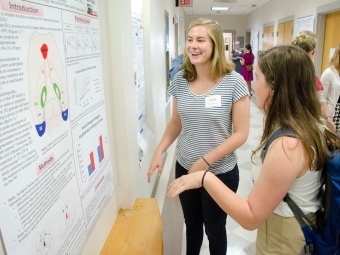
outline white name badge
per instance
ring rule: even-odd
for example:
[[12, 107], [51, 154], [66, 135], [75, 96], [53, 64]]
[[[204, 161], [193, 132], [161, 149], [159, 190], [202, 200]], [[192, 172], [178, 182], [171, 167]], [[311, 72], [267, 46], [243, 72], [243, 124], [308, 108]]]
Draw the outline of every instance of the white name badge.
[[221, 106], [221, 95], [212, 95], [214, 96], [209, 96], [205, 98], [205, 106], [206, 108], [217, 107]]

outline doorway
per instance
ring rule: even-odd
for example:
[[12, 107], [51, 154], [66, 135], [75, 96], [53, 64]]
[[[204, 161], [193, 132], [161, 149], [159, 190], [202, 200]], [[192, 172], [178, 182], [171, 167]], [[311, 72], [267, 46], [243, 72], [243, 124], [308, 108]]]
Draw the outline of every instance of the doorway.
[[234, 48], [234, 44], [236, 32], [236, 30], [223, 30], [223, 35], [225, 47], [225, 54], [227, 59], [229, 60], [230, 58], [230, 54], [231, 52]]

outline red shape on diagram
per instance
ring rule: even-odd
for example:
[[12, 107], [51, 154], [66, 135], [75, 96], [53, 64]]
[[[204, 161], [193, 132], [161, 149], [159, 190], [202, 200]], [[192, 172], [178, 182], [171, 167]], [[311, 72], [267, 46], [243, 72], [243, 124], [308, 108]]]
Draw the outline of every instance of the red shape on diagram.
[[47, 57], [48, 51], [48, 47], [45, 43], [41, 46], [40, 50], [43, 57], [45, 60]]

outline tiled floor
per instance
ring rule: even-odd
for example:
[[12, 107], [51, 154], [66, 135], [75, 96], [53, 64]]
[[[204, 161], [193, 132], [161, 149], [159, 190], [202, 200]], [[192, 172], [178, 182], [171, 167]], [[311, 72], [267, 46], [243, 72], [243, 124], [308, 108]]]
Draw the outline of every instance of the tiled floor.
[[[237, 193], [242, 197], [247, 198], [253, 186], [251, 174], [251, 151], [259, 144], [263, 129], [263, 115], [261, 111], [257, 109], [255, 95], [251, 99], [251, 115], [249, 136], [246, 143], [237, 150], [238, 160], [238, 164], [240, 172], [240, 181]], [[229, 216], [227, 219], [227, 227], [228, 249], [227, 255], [255, 255], [255, 247], [256, 231], [248, 231], [244, 229]], [[171, 232], [173, 232], [173, 226], [169, 227], [165, 226], [164, 221], [167, 222], [174, 216], [168, 214], [174, 214], [174, 210], [172, 213], [169, 206], [162, 206], [175, 202], [165, 198], [164, 200], [158, 199], [157, 200], [161, 201], [160, 205], [163, 222], [163, 230], [168, 232], [170, 237]], [[171, 183], [171, 174], [169, 179], [163, 180], [161, 178], [157, 193], [157, 197], [164, 198], [165, 192], [164, 187], [167, 187], [168, 180]], [[205, 234], [200, 255], [209, 255], [208, 241]], [[185, 233], [183, 233], [182, 242], [182, 250], [181, 255], [185, 255], [186, 248]], [[165, 249], [165, 255], [169, 254], [173, 255], [174, 250], [174, 246], [169, 249]], [[170, 149], [169, 157], [173, 157], [174, 147]], [[169, 164], [169, 162], [174, 160], [167, 160], [166, 164]], [[177, 210], [176, 217], [179, 217]], [[185, 231], [185, 226], [183, 226], [183, 231]], [[165, 165], [163, 171], [165, 170], [166, 166]], [[165, 242], [165, 247], [168, 245]]]

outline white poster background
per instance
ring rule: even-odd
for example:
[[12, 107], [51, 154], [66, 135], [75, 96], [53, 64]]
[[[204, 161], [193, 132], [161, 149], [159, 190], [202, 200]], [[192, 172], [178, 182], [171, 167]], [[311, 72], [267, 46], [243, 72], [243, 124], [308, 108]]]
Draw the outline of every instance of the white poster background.
[[90, 4], [76, 1], [70, 2], [44, 1], [42, 6], [39, 0], [32, 1], [0, 0], [0, 50], [0, 187], [0, 227], [7, 254], [29, 255], [44, 254], [78, 254], [108, 198], [113, 192], [113, 181], [104, 102], [97, 2], [93, 0]]

